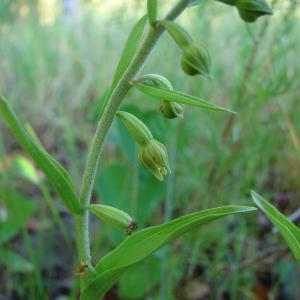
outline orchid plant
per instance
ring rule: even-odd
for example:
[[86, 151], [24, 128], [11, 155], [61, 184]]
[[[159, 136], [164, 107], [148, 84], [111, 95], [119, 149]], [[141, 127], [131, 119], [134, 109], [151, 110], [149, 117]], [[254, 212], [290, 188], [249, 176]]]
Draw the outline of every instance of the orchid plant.
[[[184, 112], [184, 105], [196, 107], [201, 109], [234, 114], [232, 110], [175, 89], [168, 79], [158, 74], [148, 74], [140, 75], [143, 66], [161, 36], [165, 31], [169, 34], [181, 51], [181, 67], [184, 73], [189, 76], [196, 76], [211, 77], [209, 52], [205, 45], [195, 40], [175, 19], [184, 12], [187, 8], [201, 4], [201, 0], [178, 0], [163, 19], [159, 15], [159, 4], [157, 0], [147, 0], [147, 14], [140, 18], [131, 30], [118, 64], [107, 96], [104, 100], [99, 113], [99, 121], [88, 152], [87, 161], [79, 194], [76, 188], [71, 176], [60, 163], [49, 154], [35, 135], [21, 123], [11, 107], [8, 101], [1, 97], [0, 104], [0, 115], [20, 144], [44, 173], [59, 195], [61, 200], [74, 218], [77, 244], [78, 264], [78, 273], [80, 277], [80, 300], [90, 300], [102, 298], [105, 294], [128, 268], [136, 264], [150, 255], [155, 251], [187, 232], [208, 222], [228, 215], [244, 213], [254, 211], [255, 207], [232, 205], [204, 210], [192, 213], [163, 224], [142, 229], [137, 229], [138, 220], [133, 220], [129, 214], [117, 208], [102, 204], [90, 204], [95, 177], [106, 136], [115, 118], [119, 118], [137, 143], [139, 147], [138, 159], [140, 163], [160, 181], [172, 171], [169, 164], [167, 151], [166, 147], [153, 136], [149, 128], [139, 119], [128, 112], [118, 110], [129, 90], [134, 89], [143, 94], [151, 96], [153, 100], [159, 103], [157, 107], [161, 114], [171, 122], [175, 118], [183, 118]], [[89, 235], [89, 216], [90, 212], [96, 215], [102, 221], [123, 231], [125, 240], [118, 246], [95, 263], [91, 257]], [[269, 4], [264, 0], [214, 0], [211, 4], [219, 2], [236, 8], [243, 21], [248, 22], [255, 22], [259, 17], [272, 14], [272, 10]]]

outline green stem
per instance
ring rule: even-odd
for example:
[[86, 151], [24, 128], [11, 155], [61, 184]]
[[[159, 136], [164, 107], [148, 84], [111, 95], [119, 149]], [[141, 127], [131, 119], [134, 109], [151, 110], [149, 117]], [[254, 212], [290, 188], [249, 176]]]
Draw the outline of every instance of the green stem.
[[[131, 87], [130, 83], [142, 67], [147, 58], [164, 30], [163, 26], [158, 26], [156, 27], [151, 27], [139, 50], [114, 90], [106, 106], [100, 119], [94, 136], [91, 145], [82, 181], [80, 196], [80, 200], [85, 209], [82, 215], [76, 217], [76, 230], [78, 254], [80, 262], [84, 262], [90, 264], [89, 233], [88, 229], [89, 217], [86, 207], [89, 204], [95, 177], [98, 165], [105, 138], [120, 105], [127, 93]], [[179, 0], [175, 6], [170, 10], [165, 19], [169, 20], [173, 20], [180, 15], [183, 10], [187, 7], [189, 0]]]

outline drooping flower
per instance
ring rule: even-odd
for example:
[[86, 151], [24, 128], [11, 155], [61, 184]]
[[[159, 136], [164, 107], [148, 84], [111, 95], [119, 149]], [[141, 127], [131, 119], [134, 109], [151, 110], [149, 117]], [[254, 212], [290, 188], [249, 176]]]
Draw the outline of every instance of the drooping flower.
[[152, 134], [148, 128], [143, 122], [133, 115], [127, 112], [120, 111], [116, 114], [122, 121], [138, 144], [139, 144], [139, 154], [138, 158], [140, 163], [155, 176], [158, 180], [162, 181], [167, 174], [171, 172], [170, 170], [167, 151], [164, 145], [155, 139], [153, 138]]
[[254, 22], [260, 17], [266, 15], [272, 15], [273, 13], [272, 9], [268, 3], [264, 0], [238, 0], [236, 4], [240, 17], [246, 22]]
[[162, 181], [164, 177], [165, 176], [169, 173], [171, 173], [170, 166], [169, 166], [167, 150], [163, 144], [154, 139], [152, 139], [145, 145], [140, 147], [139, 154], [139, 162], [155, 176], [158, 180]]
[[198, 75], [203, 75], [207, 77], [210, 77], [210, 57], [208, 52], [206, 48], [195, 43], [191, 43], [191, 44], [183, 49], [183, 51], [181, 61], [181, 65], [183, 70], [186, 74], [191, 76]]

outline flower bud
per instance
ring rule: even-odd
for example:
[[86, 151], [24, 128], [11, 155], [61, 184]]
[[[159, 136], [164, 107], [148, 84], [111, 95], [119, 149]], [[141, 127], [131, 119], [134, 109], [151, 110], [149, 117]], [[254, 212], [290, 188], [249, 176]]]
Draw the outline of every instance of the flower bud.
[[269, 4], [264, 0], [238, 0], [236, 4], [240, 17], [246, 22], [254, 22], [260, 17], [266, 15], [270, 15], [274, 14]]
[[91, 204], [93, 205], [88, 205], [88, 209], [98, 217], [104, 222], [115, 227], [125, 231], [126, 235], [130, 235], [131, 233], [137, 229], [137, 225], [128, 214], [123, 211], [111, 206], [96, 204]]
[[118, 111], [117, 115], [122, 121], [129, 131], [133, 137], [140, 146], [147, 144], [149, 140], [153, 139], [153, 138], [152, 134], [148, 128], [143, 122], [133, 115], [127, 112], [122, 111]]
[[147, 74], [142, 76], [138, 79], [133, 81], [134, 82], [138, 82], [148, 84], [146, 85], [156, 86], [170, 90], [173, 90], [173, 86], [172, 85], [168, 79], [160, 75], [156, 74]]
[[170, 166], [169, 168], [168, 155], [165, 146], [161, 143], [154, 139], [152, 139], [145, 145], [140, 148], [139, 156], [139, 160], [142, 165], [151, 172], [152, 172], [155, 177], [159, 180], [162, 181], [164, 176], [165, 176], [169, 173], [171, 173]]
[[188, 75], [193, 76], [199, 74], [199, 75], [203, 75], [207, 77], [210, 77], [210, 57], [208, 52], [206, 48], [202, 46], [193, 43], [188, 46], [189, 47], [184, 48], [182, 55], [181, 61], [181, 65], [184, 72]]
[[163, 176], [165, 176], [170, 173], [170, 169], [168, 161], [168, 157], [166, 149], [163, 144], [154, 139], [150, 131], [143, 122], [131, 114], [120, 110], [117, 114], [121, 119], [132, 135], [140, 146], [139, 153], [139, 162], [147, 169], [154, 174], [155, 177], [161, 181], [163, 180]]
[[[180, 104], [173, 102], [166, 101], [162, 99], [159, 109], [166, 118], [172, 119], [178, 117], [183, 117], [183, 106]], [[162, 76], [157, 74], [148, 74], [141, 77], [136, 81], [141, 82], [142, 82], [150, 85], [159, 87], [170, 90], [173, 90], [173, 87], [169, 80]]]
[[159, 109], [166, 118], [172, 119], [178, 117], [183, 117], [183, 106], [180, 104], [175, 102], [161, 101]]

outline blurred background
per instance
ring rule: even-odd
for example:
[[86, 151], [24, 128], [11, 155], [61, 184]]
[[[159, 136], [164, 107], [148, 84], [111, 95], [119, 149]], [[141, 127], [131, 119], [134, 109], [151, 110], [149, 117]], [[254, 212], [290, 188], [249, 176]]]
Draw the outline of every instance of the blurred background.
[[[238, 116], [232, 117], [227, 113], [211, 112], [186, 107], [183, 120], [165, 120], [158, 111], [158, 103], [136, 91], [131, 90], [123, 104], [123, 109], [135, 113], [150, 127], [155, 137], [167, 146], [173, 173], [162, 184], [139, 165], [137, 159], [137, 147], [124, 127], [115, 120], [107, 139], [93, 194], [93, 201], [113, 205], [130, 213], [137, 221], [140, 228], [160, 223], [187, 213], [211, 207], [232, 204], [252, 205], [249, 190], [254, 189], [268, 199], [286, 215], [299, 214], [300, 202], [300, 134], [299, 102], [300, 82], [300, 4], [295, 0], [273, 0], [274, 16], [259, 19], [255, 24], [248, 25], [241, 21], [235, 9], [216, 1], [203, 0], [202, 5], [189, 8], [178, 20], [197, 40], [207, 45], [211, 55], [213, 80], [187, 77], [180, 68], [180, 51], [168, 35], [164, 34], [141, 73], [158, 73], [168, 78], [175, 88], [238, 111]], [[132, 25], [146, 12], [146, 1], [136, 0], [0, 0], [0, 93], [8, 99], [20, 118], [32, 126], [48, 151], [69, 170], [79, 188], [90, 140], [96, 127], [100, 105], [107, 91], [124, 44]], [[254, 300], [271, 299], [300, 300], [300, 269], [279, 236], [261, 213], [254, 213], [216, 221], [190, 233], [168, 247], [164, 248], [142, 263], [130, 269], [104, 299], [250, 299]], [[78, 276], [73, 277], [76, 272], [76, 254], [73, 222], [42, 173], [38, 170], [0, 119], [0, 299], [75, 299], [78, 292]], [[95, 261], [119, 244], [124, 238], [123, 234], [92, 218], [91, 230], [92, 252]], [[159, 13], [162, 17], [175, 1], [160, 1]]]

